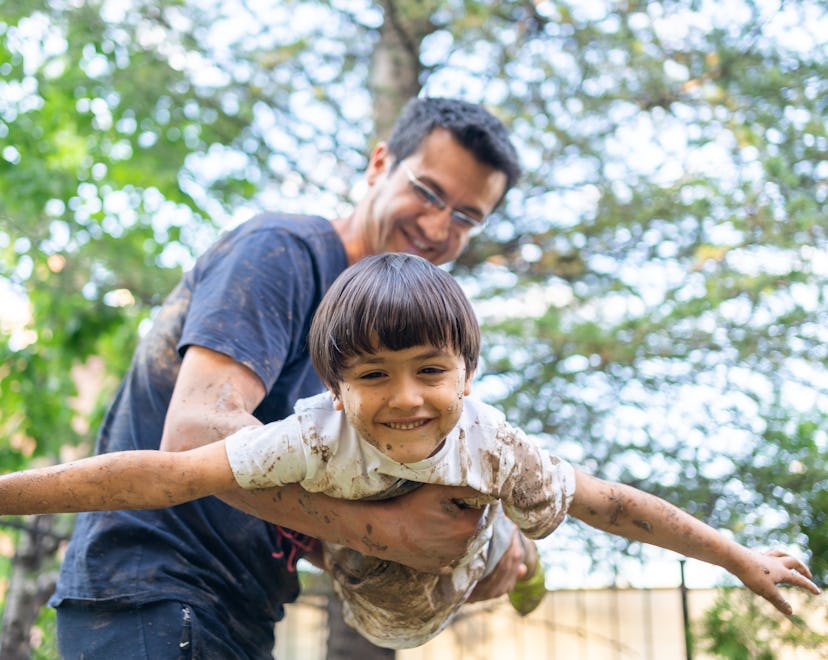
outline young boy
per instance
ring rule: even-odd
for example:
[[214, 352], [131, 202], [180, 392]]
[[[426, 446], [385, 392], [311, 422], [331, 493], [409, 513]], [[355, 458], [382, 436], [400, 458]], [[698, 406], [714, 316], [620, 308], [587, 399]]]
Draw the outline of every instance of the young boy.
[[254, 489], [297, 483], [306, 490], [351, 499], [394, 497], [423, 483], [469, 486], [479, 494], [462, 504], [486, 509], [467, 555], [444, 574], [428, 574], [326, 543], [323, 559], [345, 608], [346, 620], [374, 643], [397, 648], [420, 645], [443, 630], [496, 556], [498, 530], [505, 530], [503, 514], [532, 539], [552, 533], [567, 513], [597, 528], [722, 566], [784, 613], [793, 611], [776, 585], [785, 583], [819, 594], [806, 565], [783, 552], [758, 553], [745, 548], [659, 498], [630, 487], [587, 476], [545, 450], [508, 424], [497, 410], [467, 397], [479, 352], [479, 329], [470, 303], [451, 276], [422, 259], [401, 253], [366, 258], [344, 272], [327, 292], [314, 318], [309, 338], [312, 360], [329, 392], [298, 402], [293, 416], [267, 425], [245, 428], [222, 441], [184, 452], [130, 451], [101, 455], [58, 466], [0, 476], [0, 514], [15, 514], [166, 507], [237, 488]]

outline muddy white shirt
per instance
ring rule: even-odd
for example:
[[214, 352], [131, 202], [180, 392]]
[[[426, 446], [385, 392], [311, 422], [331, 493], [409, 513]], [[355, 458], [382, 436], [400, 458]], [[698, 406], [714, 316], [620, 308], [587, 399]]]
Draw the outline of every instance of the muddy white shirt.
[[226, 452], [236, 481], [245, 489], [275, 487], [297, 482], [305, 490], [344, 499], [373, 499], [393, 495], [393, 489], [406, 481], [455, 486], [470, 486], [482, 495], [471, 504], [481, 506], [499, 499], [506, 515], [530, 538], [540, 538], [552, 532], [563, 521], [574, 491], [574, 473], [571, 466], [545, 450], [519, 430], [509, 425], [500, 411], [467, 397], [460, 420], [435, 455], [413, 463], [397, 463], [359, 436], [347, 422], [344, 412], [335, 410], [329, 392], [296, 402], [295, 415], [270, 424], [242, 429], [226, 440]]
[[333, 588], [342, 601], [344, 620], [376, 645], [393, 648], [408, 648], [424, 644], [448, 625], [481, 578], [492, 569], [512, 540], [513, 522], [528, 536], [538, 538], [551, 533], [564, 518], [574, 492], [574, 471], [568, 463], [561, 461], [505, 421], [503, 414], [488, 405], [466, 398], [460, 420], [435, 455], [415, 463], [397, 463], [355, 433], [343, 412], [336, 411], [328, 393], [297, 401], [294, 416], [267, 425], [242, 429], [226, 440], [226, 452], [235, 478], [242, 488], [253, 489], [297, 483], [306, 490], [346, 499], [381, 499], [407, 492], [412, 484], [423, 483], [471, 487], [481, 494], [467, 503], [485, 509], [467, 553], [453, 564], [451, 573], [439, 574], [420, 572], [397, 563], [381, 560], [335, 544], [323, 543], [326, 567], [331, 575]]

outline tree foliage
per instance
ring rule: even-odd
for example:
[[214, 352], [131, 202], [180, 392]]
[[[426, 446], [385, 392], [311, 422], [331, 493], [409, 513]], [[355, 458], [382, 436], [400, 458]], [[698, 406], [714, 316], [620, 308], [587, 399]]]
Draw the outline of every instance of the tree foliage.
[[[215, 233], [262, 207], [345, 214], [368, 152], [406, 96], [420, 91], [484, 102], [512, 128], [527, 171], [523, 181], [453, 269], [476, 299], [485, 327], [486, 348], [477, 388], [519, 424], [548, 438], [558, 451], [600, 474], [643, 486], [752, 542], [802, 543], [823, 583], [828, 575], [826, 431], [828, 164], [828, 59], [826, 7], [815, 0], [727, 2], [728, 21], [719, 20], [720, 5], [692, 0], [446, 2], [289, 0], [281, 3], [112, 0], [0, 2], [0, 285], [26, 301], [31, 313], [24, 326], [4, 324], [0, 353], [0, 470], [17, 469], [35, 460], [55, 461], [67, 445], [89, 450], [102, 409], [153, 309]], [[74, 369], [95, 356], [109, 373], [99, 406], [82, 415], [71, 403], [78, 387]]]

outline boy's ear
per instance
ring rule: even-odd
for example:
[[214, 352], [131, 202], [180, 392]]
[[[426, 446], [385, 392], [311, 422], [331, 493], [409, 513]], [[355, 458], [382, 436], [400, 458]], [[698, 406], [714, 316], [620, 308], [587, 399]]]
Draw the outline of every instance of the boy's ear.
[[341, 412], [344, 408], [342, 401], [339, 397], [333, 390], [329, 388], [330, 393], [332, 398], [334, 409]]
[[471, 384], [474, 376], [475, 370], [470, 370], [472, 371], [467, 371], [466, 376], [464, 388], [464, 396], [469, 396], [471, 392]]

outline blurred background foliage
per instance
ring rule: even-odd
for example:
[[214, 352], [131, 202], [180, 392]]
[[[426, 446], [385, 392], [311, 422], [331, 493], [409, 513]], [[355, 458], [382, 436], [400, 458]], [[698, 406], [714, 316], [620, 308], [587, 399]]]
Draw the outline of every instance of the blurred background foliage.
[[[217, 234], [263, 208], [337, 215], [348, 213], [369, 151], [411, 94], [450, 95], [484, 103], [511, 127], [527, 173], [488, 226], [452, 268], [474, 299], [484, 324], [485, 348], [476, 390], [563, 455], [597, 474], [652, 490], [750, 544], [802, 545], [821, 584], [828, 578], [828, 376], [828, 212], [828, 8], [819, 0], [510, 1], [490, 2], [255, 0], [0, 0], [0, 471], [90, 453], [97, 424], [141, 333], [173, 283]], [[620, 549], [642, 551], [572, 524], [542, 544], [547, 562], [564, 567], [584, 556], [624, 580]], [[564, 583], [572, 570], [550, 571]], [[8, 532], [5, 555], [18, 539]]]

